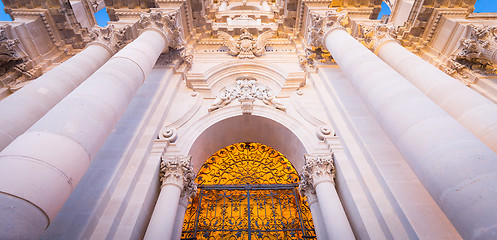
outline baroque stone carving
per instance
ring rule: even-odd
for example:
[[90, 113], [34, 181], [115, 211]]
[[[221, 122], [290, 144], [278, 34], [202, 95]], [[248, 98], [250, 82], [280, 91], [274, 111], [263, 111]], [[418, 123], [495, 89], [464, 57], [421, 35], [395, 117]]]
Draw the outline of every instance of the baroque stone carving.
[[333, 162], [333, 154], [318, 155], [314, 155], [304, 154], [305, 161], [305, 165], [304, 163], [303, 169], [300, 175], [302, 179], [307, 179], [308, 183], [315, 188], [319, 184], [323, 182], [332, 182], [334, 185], [335, 170]]
[[8, 37], [9, 25], [0, 26], [0, 81], [2, 85], [8, 87], [13, 92], [24, 86], [28, 81], [32, 80], [41, 75], [41, 70], [38, 68], [34, 68], [30, 67], [28, 55], [18, 46], [20, 42], [18, 39], [12, 39]]
[[323, 140], [327, 137], [330, 136], [335, 136], [334, 130], [326, 126], [318, 126], [316, 130], [316, 135], [318, 139], [322, 141]]
[[161, 158], [160, 171], [160, 175], [159, 175], [162, 186], [170, 184], [179, 187], [183, 191], [186, 189], [197, 188], [194, 182], [195, 176], [193, 172], [193, 167], [191, 163], [191, 156], [178, 156], [171, 158], [165, 158], [163, 155]]
[[274, 32], [270, 30], [262, 33], [256, 38], [250, 33], [249, 33], [247, 29], [243, 28], [239, 40], [235, 40], [232, 36], [227, 33], [222, 31], [218, 31], [218, 34], [221, 39], [223, 39], [223, 43], [229, 50], [229, 55], [237, 56], [242, 59], [249, 58], [249, 59], [254, 58], [257, 56], [262, 56], [265, 52], [265, 47], [268, 41], [274, 34]]
[[360, 24], [359, 27], [360, 31], [358, 39], [363, 45], [374, 51], [383, 43], [386, 41], [395, 40], [396, 42], [397, 33], [396, 35], [396, 30], [394, 26], [390, 24], [384, 24], [364, 25]]
[[138, 22], [139, 28], [143, 30], [148, 29], [153, 29], [165, 35], [169, 40], [169, 47], [175, 49], [184, 48], [185, 42], [181, 34], [181, 28], [177, 21], [177, 12], [166, 13], [158, 11], [154, 11], [149, 13], [142, 13]]
[[231, 103], [234, 99], [238, 99], [240, 102], [244, 113], [250, 113], [252, 109], [252, 105], [255, 100], [258, 99], [262, 101], [266, 104], [274, 107], [282, 111], [286, 111], [286, 107], [281, 103], [268, 87], [262, 84], [257, 83], [257, 81], [253, 79], [243, 78], [245, 79], [239, 79], [233, 84], [227, 86], [221, 90], [211, 106], [208, 110], [211, 112], [215, 110], [219, 109]]
[[88, 36], [92, 41], [100, 43], [108, 47], [111, 52], [115, 53], [121, 49], [127, 42], [126, 35], [125, 37], [126, 32], [129, 28], [129, 26], [124, 27], [117, 29], [115, 29], [114, 25], [109, 25], [105, 27], [96, 26], [89, 32]]
[[308, 27], [306, 36], [305, 40], [305, 44], [306, 48], [323, 48], [324, 44], [323, 39], [326, 32], [333, 28], [338, 27], [345, 27], [348, 32], [351, 33], [350, 24], [350, 19], [345, 11], [338, 12], [334, 10], [326, 12], [326, 16], [322, 16], [317, 13], [311, 12], [310, 16], [311, 18], [310, 27]]
[[497, 63], [497, 27], [493, 26], [476, 27], [476, 26], [469, 25], [470, 30], [470, 34], [469, 38], [460, 40], [460, 46], [453, 55], [452, 60], [482, 74], [496, 74], [497, 72], [493, 65]]
[[169, 141], [171, 143], [176, 141], [177, 137], [177, 130], [174, 128], [169, 128], [165, 130], [164, 131], [162, 134], [165, 140]]
[[305, 196], [307, 199], [308, 204], [310, 207], [313, 203], [317, 202], [317, 197], [315, 189], [310, 179], [301, 175], [301, 177], [298, 188], [299, 192], [301, 196]]

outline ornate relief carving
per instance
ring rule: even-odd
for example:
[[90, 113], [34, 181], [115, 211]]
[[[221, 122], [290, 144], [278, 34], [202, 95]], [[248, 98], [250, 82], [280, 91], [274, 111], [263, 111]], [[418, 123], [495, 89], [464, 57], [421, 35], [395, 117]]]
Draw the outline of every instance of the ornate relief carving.
[[316, 135], [318, 139], [322, 141], [323, 140], [327, 137], [331, 136], [335, 136], [336, 135], [333, 130], [333, 129], [327, 126], [318, 126], [316, 130]]
[[266, 104], [274, 107], [282, 111], [286, 111], [286, 107], [281, 103], [267, 86], [257, 83], [257, 81], [253, 79], [243, 78], [245, 79], [239, 79], [233, 84], [227, 86], [221, 90], [211, 106], [208, 110], [211, 112], [215, 110], [219, 109], [231, 103], [234, 99], [238, 99], [240, 101], [242, 109], [245, 113], [250, 113], [252, 109], [253, 102], [257, 99], [261, 100]]
[[228, 47], [230, 55], [237, 56], [242, 59], [249, 58], [249, 59], [254, 58], [257, 56], [262, 56], [265, 52], [265, 47], [268, 41], [274, 34], [274, 32], [270, 30], [262, 33], [256, 38], [250, 33], [249, 33], [247, 29], [243, 28], [239, 40], [235, 40], [232, 36], [227, 33], [222, 31], [218, 31], [219, 36], [223, 41], [224, 46]]
[[190, 189], [196, 186], [194, 182], [195, 177], [193, 171], [193, 167], [191, 163], [191, 156], [179, 156], [171, 158], [165, 158], [163, 155], [161, 158], [160, 171], [160, 175], [159, 175], [162, 186], [170, 184], [179, 187], [182, 191], [186, 189]]
[[301, 173], [301, 179], [307, 179], [306, 181], [315, 188], [319, 184], [323, 182], [332, 182], [334, 185], [335, 170], [333, 162], [333, 154], [319, 155], [314, 155], [304, 154], [305, 161], [305, 165], [304, 163], [303, 169]]
[[171, 143], [176, 141], [177, 137], [177, 130], [174, 128], [167, 128], [169, 129], [165, 129], [162, 134], [165, 140], [169, 141]]
[[169, 40], [168, 47], [175, 49], [179, 49], [184, 48], [185, 42], [181, 34], [181, 28], [177, 21], [177, 12], [166, 13], [158, 11], [154, 11], [149, 13], [142, 13], [138, 22], [139, 27], [142, 31], [148, 29], [152, 29], [161, 33]]
[[323, 40], [324, 36], [327, 32], [333, 28], [338, 27], [345, 27], [348, 32], [351, 33], [350, 24], [350, 20], [346, 12], [342, 11], [338, 12], [334, 10], [326, 12], [326, 16], [322, 16], [317, 13], [311, 12], [310, 15], [310, 22], [305, 40], [305, 48], [323, 48], [324, 44]]
[[20, 42], [18, 39], [13, 39], [9, 38], [8, 33], [10, 30], [10, 25], [5, 25], [0, 28], [0, 81], [2, 85], [8, 87], [13, 92], [24, 86], [28, 81], [32, 80], [41, 75], [41, 70], [38, 68], [34, 68], [30, 67], [28, 55], [18, 46]]
[[358, 39], [363, 45], [374, 51], [384, 42], [392, 40], [396, 40], [397, 34], [396, 30], [394, 26], [390, 24], [384, 24], [364, 25], [360, 24], [359, 27], [360, 31]]
[[314, 186], [313, 187], [311, 180], [307, 177], [303, 177], [305, 176], [301, 175], [299, 184], [298, 189], [301, 196], [305, 196], [307, 199], [308, 205], [310, 206], [318, 201], [317, 198], [316, 192]]
[[470, 34], [469, 38], [461, 40], [459, 49], [453, 54], [452, 60], [467, 67], [472, 70], [480, 73], [481, 74], [496, 74], [497, 72], [493, 64], [497, 64], [497, 27], [493, 26], [476, 27], [476, 26], [469, 25], [470, 30]]
[[124, 27], [117, 29], [115, 29], [114, 25], [109, 25], [105, 27], [96, 26], [89, 32], [88, 36], [92, 41], [100, 43], [108, 47], [111, 52], [115, 53], [119, 50], [126, 45], [127, 41], [125, 34], [128, 30], [129, 26]]

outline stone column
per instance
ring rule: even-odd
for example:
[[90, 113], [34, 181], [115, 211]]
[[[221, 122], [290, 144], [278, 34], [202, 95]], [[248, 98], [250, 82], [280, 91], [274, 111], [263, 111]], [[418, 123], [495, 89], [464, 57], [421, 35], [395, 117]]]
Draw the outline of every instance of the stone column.
[[188, 184], [184, 186], [183, 190], [180, 196], [177, 213], [176, 214], [173, 231], [172, 236], [172, 240], [180, 240], [181, 238], [182, 231], [184, 220], [185, 215], [187, 207], [188, 207], [189, 199], [194, 197], [196, 194], [197, 190], [197, 186], [193, 179], [190, 181], [188, 181]]
[[497, 152], [497, 105], [473, 90], [467, 87], [459, 81], [451, 77], [432, 65], [406, 49], [400, 45], [398, 41], [394, 40], [391, 35], [392, 30], [385, 26], [373, 26], [373, 32], [374, 38], [372, 39], [375, 53], [384, 61], [408, 80], [415, 86], [441, 107], [495, 152]]
[[[163, 50], [168, 49], [168, 44], [173, 35], [170, 22], [175, 19], [171, 16], [163, 16], [160, 12], [142, 16], [141, 24], [145, 27], [140, 36], [121, 50], [82, 84], [59, 103], [25, 133], [19, 137], [0, 153], [0, 218], [3, 222], [0, 226], [0, 239], [25, 238], [37, 238], [53, 219], [86, 171], [91, 161], [115, 125]], [[35, 214], [38, 218], [34, 219]]]
[[[325, 155], [308, 155], [304, 155], [305, 161], [301, 175], [301, 184], [306, 187], [300, 189], [310, 188], [312, 187], [316, 193], [317, 198], [321, 210], [321, 214], [326, 231], [327, 239], [355, 239], [354, 235], [339, 198], [334, 185], [334, 173], [333, 158], [331, 154]], [[321, 225], [318, 218], [318, 226]]]
[[0, 144], [0, 151], [2, 150], [16, 138], [22, 134], [66, 96], [84, 81], [108, 60], [113, 54], [117, 52], [124, 43], [124, 33], [127, 28], [116, 29], [111, 25], [105, 28], [98, 27], [92, 30], [90, 37], [94, 40], [85, 49], [35, 80], [6, 98], [0, 102]]
[[318, 240], [324, 240], [329, 239], [327, 235], [326, 226], [324, 225], [323, 218], [315, 190], [315, 189], [310, 182], [309, 179], [302, 178], [299, 184], [299, 191], [301, 196], [303, 197], [305, 196], [310, 209], [314, 225], [316, 236]]
[[[182, 195], [185, 200], [187, 198], [196, 192], [196, 185], [194, 181], [193, 167], [190, 161], [192, 156], [188, 156], [184, 157], [176, 157], [169, 159], [162, 159], [160, 172], [161, 190], [144, 238], [149, 240], [158, 239], [162, 239], [166, 240], [177, 239], [176, 236], [178, 233], [175, 222], [180, 220], [176, 218], [182, 218], [183, 220], [186, 208], [179, 208], [179, 202]], [[179, 232], [179, 236], [181, 236], [181, 229]]]
[[[495, 223], [497, 188], [493, 187], [497, 181], [497, 154], [488, 147], [408, 81], [355, 39], [342, 27], [327, 22], [326, 26], [333, 26], [324, 36], [325, 45], [335, 60], [359, 93], [386, 133], [406, 159], [421, 181], [461, 235], [465, 238], [489, 237], [497, 231]], [[327, 18], [331, 21], [339, 22], [337, 18]]]

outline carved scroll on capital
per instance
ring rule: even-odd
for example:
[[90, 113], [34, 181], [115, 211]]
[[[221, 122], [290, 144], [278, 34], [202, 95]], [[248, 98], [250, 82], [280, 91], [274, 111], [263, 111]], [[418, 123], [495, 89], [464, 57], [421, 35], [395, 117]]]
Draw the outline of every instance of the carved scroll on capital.
[[193, 186], [196, 183], [193, 183], [195, 177], [193, 171], [193, 167], [191, 163], [191, 156], [180, 156], [169, 158], [165, 158], [164, 155], [161, 159], [160, 170], [160, 175], [159, 175], [162, 186], [169, 185], [175, 185], [183, 191], [188, 188]]
[[360, 32], [358, 37], [357, 37], [360, 42], [371, 50], [376, 51], [379, 46], [387, 41], [396, 41], [397, 33], [396, 29], [393, 25], [389, 24], [385, 24], [363, 25], [359, 25]]
[[176, 49], [184, 48], [185, 43], [182, 37], [181, 32], [181, 28], [179, 25], [177, 18], [177, 11], [166, 13], [158, 11], [154, 11], [149, 13], [142, 13], [138, 22], [139, 27], [142, 31], [149, 30], [153, 30], [159, 32], [165, 38], [168, 43], [168, 47]]
[[307, 179], [308, 183], [314, 188], [319, 184], [325, 182], [330, 182], [334, 184], [335, 170], [333, 162], [333, 154], [318, 155], [314, 155], [304, 154], [305, 161], [305, 165], [304, 163], [303, 169], [301, 173], [301, 179]]
[[311, 180], [307, 175], [305, 177], [302, 173], [300, 179], [298, 189], [301, 196], [305, 196], [307, 199], [308, 204], [309, 206], [316, 202], [317, 202], [317, 197], [316, 192]]
[[338, 12], [334, 10], [326, 12], [325, 16], [321, 16], [320, 14], [313, 12], [310, 13], [310, 22], [305, 40], [305, 48], [324, 48], [324, 35], [331, 29], [339, 27], [343, 27], [350, 33], [351, 31], [349, 27], [350, 25], [350, 19], [345, 11]]
[[105, 27], [96, 26], [91, 30], [88, 36], [94, 43], [102, 44], [108, 48], [110, 52], [115, 53], [125, 46], [127, 41], [126, 36], [126, 32], [129, 28], [129, 26], [118, 28], [116, 29], [114, 25], [109, 25]]

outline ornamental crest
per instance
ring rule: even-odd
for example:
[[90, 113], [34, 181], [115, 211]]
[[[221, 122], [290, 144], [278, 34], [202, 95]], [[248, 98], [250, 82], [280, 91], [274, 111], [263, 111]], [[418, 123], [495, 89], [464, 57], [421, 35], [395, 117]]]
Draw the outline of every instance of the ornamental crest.
[[250, 33], [249, 33], [247, 29], [243, 28], [239, 40], [235, 40], [232, 36], [225, 32], [219, 31], [218, 34], [221, 39], [223, 39], [223, 43], [229, 50], [229, 55], [237, 56], [242, 59], [249, 58], [249, 59], [254, 58], [257, 56], [260, 56], [265, 53], [265, 47], [269, 39], [273, 36], [274, 32], [270, 30], [262, 33], [256, 38]]
[[243, 78], [244, 79], [239, 79], [233, 84], [227, 86], [221, 90], [211, 106], [208, 110], [211, 112], [215, 110], [219, 109], [227, 105], [237, 98], [242, 105], [242, 109], [244, 113], [250, 113], [253, 108], [253, 102], [257, 99], [262, 101], [266, 104], [274, 107], [282, 111], [286, 111], [286, 107], [280, 102], [268, 87], [262, 84], [257, 83], [257, 81], [253, 79]]

